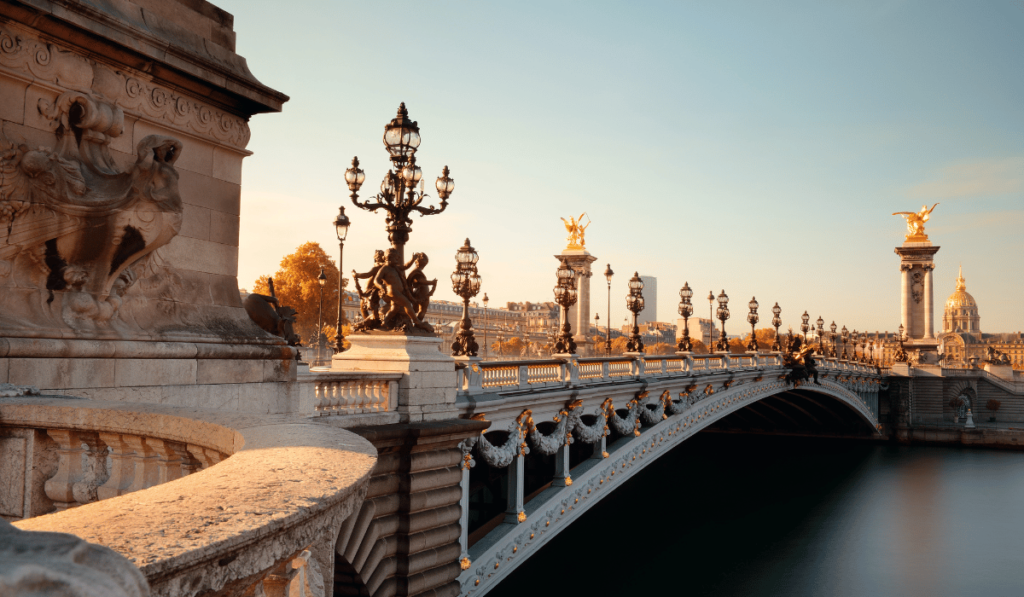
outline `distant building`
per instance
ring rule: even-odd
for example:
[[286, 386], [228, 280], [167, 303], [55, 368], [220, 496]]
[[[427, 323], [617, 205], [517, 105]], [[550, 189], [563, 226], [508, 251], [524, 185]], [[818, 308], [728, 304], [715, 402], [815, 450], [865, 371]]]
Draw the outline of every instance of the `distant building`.
[[657, 311], [657, 279], [653, 276], [645, 276], [641, 275], [640, 279], [644, 282], [643, 295], [645, 306], [644, 310], [638, 314], [638, 324], [653, 322], [658, 322]]
[[[688, 321], [689, 334], [691, 341], [695, 340], [699, 340], [707, 346], [712, 343], [718, 340], [720, 334], [716, 328], [713, 320], [694, 317], [690, 317]], [[681, 318], [676, 320], [676, 339], [677, 343], [681, 336], [685, 321]]]

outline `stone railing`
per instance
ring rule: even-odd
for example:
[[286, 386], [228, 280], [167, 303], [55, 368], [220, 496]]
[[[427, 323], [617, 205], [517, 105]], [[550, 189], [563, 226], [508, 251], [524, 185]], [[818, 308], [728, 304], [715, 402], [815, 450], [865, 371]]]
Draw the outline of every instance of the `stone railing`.
[[367, 441], [322, 419], [288, 415], [255, 415], [154, 405], [58, 398], [0, 398], [0, 502], [8, 519], [34, 517], [14, 523], [20, 530], [69, 532], [91, 543], [107, 546], [130, 560], [145, 576], [154, 595], [197, 595], [203, 593], [272, 593], [279, 585], [298, 592], [297, 582], [321, 586], [333, 578], [334, 546], [342, 523], [362, 500], [377, 453]]
[[[460, 394], [471, 395], [486, 392], [512, 392], [584, 386], [650, 378], [688, 376], [727, 371], [739, 371], [782, 368], [783, 356], [773, 353], [750, 353], [734, 355], [718, 354], [681, 356], [627, 355], [615, 357], [581, 358], [574, 357], [515, 361], [473, 361], [461, 365], [457, 372], [457, 387]], [[878, 369], [867, 364], [824, 357], [816, 357], [818, 370], [877, 375]]]
[[299, 381], [313, 385], [314, 410], [317, 415], [352, 415], [380, 413], [394, 411], [397, 405], [398, 385], [403, 375], [399, 373], [363, 372], [313, 372], [301, 376]]

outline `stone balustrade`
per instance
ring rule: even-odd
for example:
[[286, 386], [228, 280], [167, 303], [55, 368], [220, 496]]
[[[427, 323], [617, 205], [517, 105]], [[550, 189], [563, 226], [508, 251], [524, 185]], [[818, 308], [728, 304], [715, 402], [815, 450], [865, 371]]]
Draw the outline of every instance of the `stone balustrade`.
[[20, 530], [71, 533], [91, 543], [103, 545], [128, 558], [146, 576], [152, 595], [245, 594], [320, 594], [333, 577], [335, 540], [343, 522], [363, 500], [377, 452], [367, 441], [329, 422], [334, 419], [293, 415], [256, 415], [168, 406], [47, 397], [0, 398], [0, 506], [9, 520], [31, 517], [14, 523]]
[[317, 415], [351, 415], [380, 413], [393, 411], [397, 405], [398, 385], [403, 376], [399, 373], [367, 372], [316, 372], [301, 376], [301, 381], [314, 384], [314, 409]]

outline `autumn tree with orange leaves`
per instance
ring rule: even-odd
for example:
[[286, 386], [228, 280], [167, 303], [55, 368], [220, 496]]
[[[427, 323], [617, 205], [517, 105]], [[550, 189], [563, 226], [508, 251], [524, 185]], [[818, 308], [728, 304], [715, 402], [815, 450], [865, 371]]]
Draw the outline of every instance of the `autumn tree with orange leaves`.
[[[323, 329], [329, 344], [333, 345], [336, 332], [338, 305], [338, 287], [339, 273], [335, 261], [315, 242], [306, 242], [298, 247], [295, 252], [284, 257], [280, 263], [280, 268], [273, 276], [275, 293], [281, 305], [289, 306], [298, 311], [294, 328], [305, 346], [315, 346], [320, 312], [321, 289], [318, 279], [322, 267], [327, 279], [323, 289]], [[268, 276], [264, 275], [257, 280], [253, 289], [254, 293], [269, 295]], [[345, 334], [350, 333], [346, 324]]]

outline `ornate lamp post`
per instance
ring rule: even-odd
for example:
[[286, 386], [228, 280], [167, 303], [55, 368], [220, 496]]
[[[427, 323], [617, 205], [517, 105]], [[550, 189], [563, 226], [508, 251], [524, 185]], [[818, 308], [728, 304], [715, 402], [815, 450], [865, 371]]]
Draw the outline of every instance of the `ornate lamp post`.
[[898, 331], [898, 336], [899, 346], [898, 350], [894, 356], [894, 361], [902, 363], [909, 360], [904, 348], [904, 343], [906, 339], [904, 325], [900, 324]]
[[748, 345], [748, 352], [756, 353], [758, 349], [756, 338], [755, 326], [759, 320], [759, 316], [757, 312], [759, 304], [756, 300], [755, 296], [748, 304], [750, 310], [747, 317], [747, 321], [751, 326], [751, 334], [750, 341]]
[[679, 342], [677, 346], [678, 351], [683, 352], [692, 352], [692, 344], [689, 333], [688, 326], [688, 317], [692, 315], [693, 311], [693, 307], [691, 300], [693, 293], [692, 289], [688, 286], [688, 282], [684, 282], [684, 287], [680, 288], [679, 295], [681, 298], [678, 308], [678, 314], [684, 318], [684, 328]]
[[837, 324], [833, 321], [830, 326], [830, 332], [831, 348], [829, 356], [833, 358], [837, 357], [836, 345], [837, 329]]
[[806, 344], [807, 340], [807, 334], [810, 329], [809, 322], [809, 315], [806, 310], [805, 312], [801, 317], [802, 322], [800, 328], [803, 334], [804, 344]]
[[556, 302], [560, 307], [561, 332], [557, 338], [554, 348], [556, 354], [575, 354], [576, 345], [571, 333], [571, 326], [568, 319], [568, 308], [577, 302], [577, 293], [574, 270], [569, 266], [565, 259], [561, 259], [559, 268], [556, 273], [557, 277], [557, 282], [554, 288], [554, 294]]
[[485, 292], [482, 300], [484, 307], [484, 357], [486, 357], [490, 350], [487, 342], [488, 326], [488, 309], [489, 297]]
[[713, 352], [713, 335], [714, 329], [713, 322], [714, 320], [713, 305], [715, 298], [713, 291], [709, 291], [709, 294], [707, 298], [709, 302], [709, 320], [711, 324], [709, 327], [709, 337], [706, 346], [710, 352]]
[[639, 329], [637, 321], [638, 315], [644, 308], [644, 299], [642, 295], [642, 291], [644, 284], [636, 271], [628, 283], [629, 293], [626, 297], [626, 304], [627, 308], [632, 314], [632, 322], [631, 333], [626, 346], [626, 352], [641, 353], [645, 350], [642, 338], [639, 333]]
[[841, 331], [841, 336], [843, 348], [841, 359], [846, 360], [848, 359], [848, 355], [846, 350], [846, 346], [848, 342], [849, 338], [849, 332], [845, 325], [844, 325]]
[[725, 322], [730, 316], [728, 305], [729, 298], [723, 290], [717, 298], [719, 306], [717, 310], [717, 318], [721, 321], [722, 327], [719, 341], [716, 347], [717, 352], [721, 352], [728, 353], [729, 350], [725, 327]]
[[856, 329], [851, 333], [852, 347], [851, 361], [858, 361], [859, 359], [857, 353], [857, 347], [859, 339], [859, 334]]
[[610, 293], [611, 281], [614, 273], [609, 264], [606, 264], [606, 269], [604, 273], [607, 281], [607, 301], [608, 299], [606, 315], [606, 352], [607, 356], [611, 356], [610, 320], [611, 322], [610, 311]]
[[862, 332], [860, 337], [861, 353], [861, 362], [867, 362], [866, 346], [867, 334], [866, 332]]
[[772, 352], [781, 352], [782, 348], [779, 333], [779, 328], [782, 322], [780, 317], [781, 309], [777, 302], [772, 309], [773, 317], [772, 324], [775, 329], [775, 338], [772, 347]]
[[868, 363], [873, 365], [875, 361], [874, 350], [874, 340], [869, 341], [868, 354]]
[[467, 238], [463, 246], [458, 249], [456, 256], [457, 266], [451, 277], [454, 293], [463, 299], [463, 312], [457, 335], [451, 346], [453, 356], [463, 356], [476, 357], [478, 350], [478, 345], [474, 337], [471, 320], [469, 316], [469, 300], [480, 292], [481, 281], [476, 264], [479, 257]]
[[327, 279], [323, 265], [321, 271], [317, 279], [320, 289], [319, 313], [318, 317], [317, 340], [317, 360], [318, 364], [323, 361], [322, 355], [325, 345], [326, 339], [323, 333], [323, 304], [324, 290]]
[[[599, 327], [600, 318], [599, 313], [595, 313], [595, 318], [594, 316], [596, 334], [600, 334], [600, 325]], [[593, 350], [594, 357], [598, 355], [600, 350], [595, 343]]]
[[818, 344], [817, 355], [824, 355], [823, 345], [824, 327], [824, 321], [820, 315], [816, 322], [817, 328]]
[[[345, 215], [343, 205], [339, 209], [339, 213], [334, 222], [339, 243], [339, 300], [335, 351], [339, 353], [344, 350], [343, 339], [343, 307], [345, 298], [344, 291], [344, 276], [342, 275], [344, 242], [346, 238], [350, 224], [349, 218]], [[353, 197], [366, 176], [358, 168], [358, 160], [354, 158], [352, 168], [348, 169], [345, 174], [346, 182], [351, 178], [353, 182], [349, 182], [349, 187], [352, 191]]]

